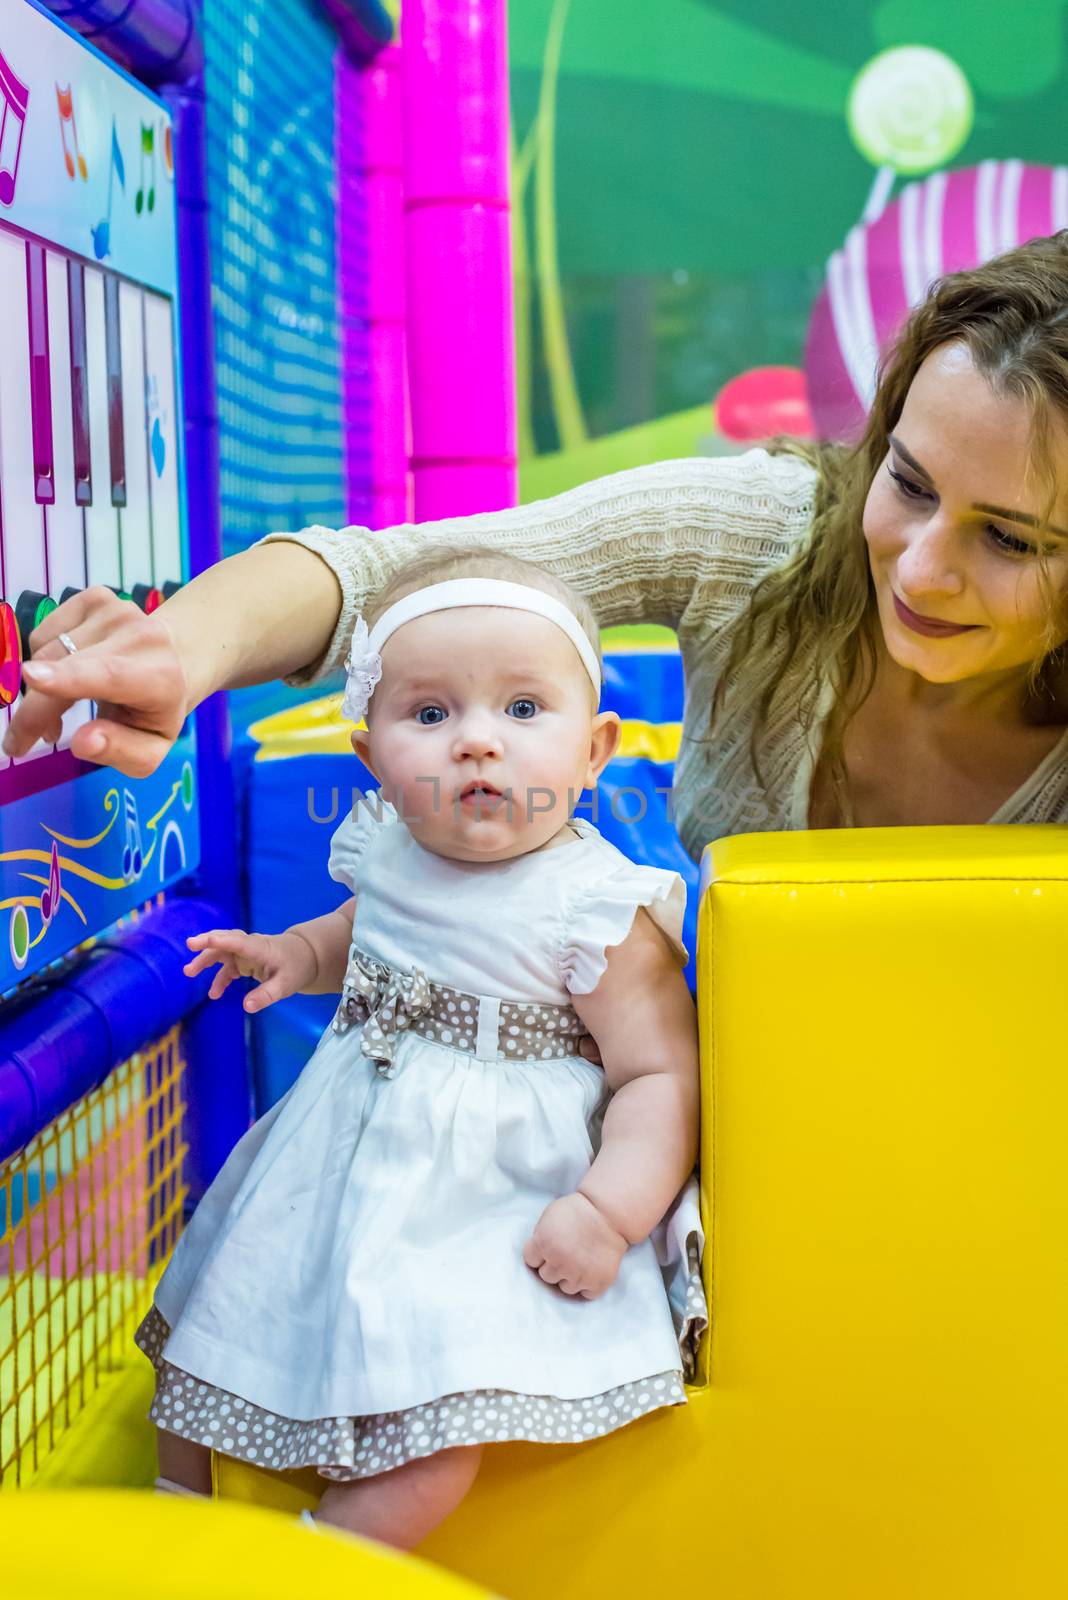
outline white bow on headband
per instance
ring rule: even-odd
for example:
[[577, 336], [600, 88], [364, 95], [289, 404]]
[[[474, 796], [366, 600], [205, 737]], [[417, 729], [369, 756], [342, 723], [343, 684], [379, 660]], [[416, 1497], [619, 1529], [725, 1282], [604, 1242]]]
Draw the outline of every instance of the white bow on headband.
[[363, 719], [372, 693], [382, 674], [381, 655], [371, 647], [368, 627], [363, 617], [359, 616], [355, 624], [349, 653], [345, 663], [346, 673], [346, 686], [341, 708], [342, 717], [357, 723]]
[[543, 591], [526, 585], [495, 579], [458, 579], [427, 586], [406, 596], [385, 611], [370, 631], [362, 615], [356, 621], [346, 665], [347, 681], [341, 709], [343, 717], [358, 723], [365, 715], [372, 693], [382, 674], [381, 647], [398, 628], [417, 617], [441, 610], [467, 606], [494, 606], [525, 610], [545, 617], [565, 632], [575, 647], [598, 695], [601, 688], [601, 676], [596, 651], [575, 616], [564, 604]]

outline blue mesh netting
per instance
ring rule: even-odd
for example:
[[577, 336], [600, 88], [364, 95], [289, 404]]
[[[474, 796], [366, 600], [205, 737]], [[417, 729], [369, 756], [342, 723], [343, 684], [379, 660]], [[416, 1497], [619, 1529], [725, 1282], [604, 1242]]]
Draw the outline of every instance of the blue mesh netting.
[[209, 192], [211, 196], [211, 248], [219, 410], [224, 554], [235, 553], [269, 530], [318, 522], [337, 527], [345, 522], [340, 359], [336, 283], [336, 183], [333, 58], [337, 36], [309, 0], [204, 0]]

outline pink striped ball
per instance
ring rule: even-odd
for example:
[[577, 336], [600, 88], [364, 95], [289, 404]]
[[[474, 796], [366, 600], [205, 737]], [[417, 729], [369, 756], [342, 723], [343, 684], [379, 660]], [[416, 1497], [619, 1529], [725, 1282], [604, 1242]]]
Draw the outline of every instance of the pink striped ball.
[[873, 221], [856, 225], [830, 260], [825, 284], [813, 308], [806, 339], [805, 366], [811, 407], [818, 435], [827, 439], [854, 440], [862, 430], [874, 393], [878, 357], [889, 346], [911, 308], [921, 301], [930, 283], [941, 275], [979, 264], [1027, 240], [1068, 226], [1068, 168], [1030, 165], [1018, 160], [990, 161], [959, 171], [934, 173], [924, 181], [911, 184]]

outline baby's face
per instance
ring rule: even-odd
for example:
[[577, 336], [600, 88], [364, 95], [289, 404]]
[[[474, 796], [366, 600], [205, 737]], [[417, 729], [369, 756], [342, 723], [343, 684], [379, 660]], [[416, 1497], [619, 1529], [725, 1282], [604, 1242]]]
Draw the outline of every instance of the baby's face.
[[596, 713], [593, 688], [572, 642], [555, 624], [537, 614], [506, 608], [464, 607], [432, 613], [405, 624], [382, 646], [382, 678], [375, 690], [368, 716], [368, 734], [354, 733], [352, 744], [422, 846], [453, 859], [497, 861], [569, 841], [566, 825], [585, 788], [593, 785], [618, 743], [620, 724], [615, 713]]

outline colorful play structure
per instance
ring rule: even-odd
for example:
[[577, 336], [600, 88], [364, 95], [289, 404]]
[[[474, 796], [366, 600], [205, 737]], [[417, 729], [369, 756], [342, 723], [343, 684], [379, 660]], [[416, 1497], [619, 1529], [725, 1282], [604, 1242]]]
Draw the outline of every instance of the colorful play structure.
[[[680, 848], [667, 808], [684, 689], [677, 652], [641, 637], [606, 654], [607, 695], [626, 731], [597, 796], [597, 826], [632, 856], [682, 871], [691, 890], [687, 938], [703, 1036], [702, 1176], [712, 1328], [687, 1405], [585, 1446], [498, 1445], [467, 1503], [409, 1560], [301, 1528], [292, 1513], [313, 1502], [315, 1475], [276, 1476], [218, 1456], [214, 1507], [152, 1497], [151, 1372], [130, 1339], [180, 1227], [238, 1135], [293, 1082], [333, 1003], [294, 999], [247, 1028], [237, 1000], [205, 1004], [206, 982], [183, 978], [185, 934], [222, 921], [277, 928], [337, 902], [323, 843], [361, 781], [335, 695], [235, 703], [233, 748], [224, 704], [201, 707], [159, 773], [136, 783], [74, 761], [68, 743], [0, 767], [0, 902], [10, 937], [0, 951], [0, 1534], [5, 1596], [256, 1595], [354, 1585], [373, 1595], [584, 1599], [686, 1587], [737, 1600], [1046, 1595], [1063, 1586], [1068, 1363], [1063, 1140], [1068, 1093], [1060, 1063], [1068, 862], [1059, 828], [895, 829], [711, 840], [699, 870]], [[290, 0], [237, 7], [224, 0], [0, 0], [0, 266], [8, 333], [0, 350], [0, 702], [9, 716], [29, 631], [68, 590], [103, 581], [149, 610], [227, 548], [222, 528], [262, 530], [293, 484], [317, 484], [319, 517], [381, 525], [509, 504], [515, 499], [504, 0], [405, 0], [403, 45], [378, 0]], [[998, 227], [973, 245], [988, 252], [1068, 200], [1060, 169], [1013, 172], [905, 192], [848, 245], [827, 292], [826, 404], [854, 415], [866, 304], [884, 315], [886, 277], [861, 293], [864, 262], [898, 272], [905, 228], [996, 202]], [[287, 99], [288, 35], [329, 70], [329, 99]], [[273, 79], [254, 78], [273, 27]], [[289, 432], [277, 398], [292, 391]], [[283, 173], [300, 179], [282, 206]]]

